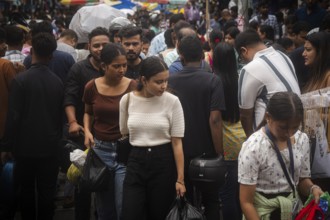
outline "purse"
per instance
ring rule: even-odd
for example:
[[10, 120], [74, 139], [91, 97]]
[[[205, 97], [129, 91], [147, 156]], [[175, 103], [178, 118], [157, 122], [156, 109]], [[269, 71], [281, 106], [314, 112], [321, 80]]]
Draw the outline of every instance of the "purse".
[[189, 179], [199, 188], [210, 189], [219, 188], [225, 183], [227, 172], [227, 167], [223, 157], [213, 154], [204, 154], [195, 158], [190, 161], [188, 173], [189, 173]]
[[109, 185], [113, 178], [113, 172], [109, 170], [109, 169], [106, 165], [98, 156], [93, 149], [94, 148], [90, 148], [87, 155], [85, 165], [84, 165], [81, 177], [79, 181], [79, 186], [83, 191], [96, 192], [103, 191], [107, 190]]
[[[129, 141], [129, 135], [126, 135], [121, 138], [117, 140], [117, 146], [116, 150], [117, 156], [117, 162], [122, 164], [127, 165], [129, 155], [132, 148], [132, 146]], [[129, 92], [127, 96], [126, 111], [127, 116], [126, 119], [126, 123], [127, 125], [128, 115], [128, 110], [130, 95], [130, 93]]]

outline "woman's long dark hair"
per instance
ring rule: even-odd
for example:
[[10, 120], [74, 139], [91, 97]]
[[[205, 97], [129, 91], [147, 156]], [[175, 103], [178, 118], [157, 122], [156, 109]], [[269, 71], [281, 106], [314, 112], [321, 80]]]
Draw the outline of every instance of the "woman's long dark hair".
[[235, 123], [240, 120], [240, 116], [238, 102], [238, 75], [236, 59], [234, 48], [229, 44], [224, 42], [220, 42], [215, 48], [213, 52], [213, 65], [214, 71], [221, 79], [223, 84], [225, 99], [226, 106], [226, 110], [222, 112], [222, 116], [224, 121]]
[[314, 33], [306, 37], [306, 41], [310, 42], [312, 46], [316, 49], [316, 56], [314, 61], [311, 67], [312, 72], [311, 78], [308, 84], [307, 85], [306, 90], [314, 85], [319, 83], [323, 80], [325, 75], [330, 69], [330, 33], [324, 32], [317, 32], [319, 33]]

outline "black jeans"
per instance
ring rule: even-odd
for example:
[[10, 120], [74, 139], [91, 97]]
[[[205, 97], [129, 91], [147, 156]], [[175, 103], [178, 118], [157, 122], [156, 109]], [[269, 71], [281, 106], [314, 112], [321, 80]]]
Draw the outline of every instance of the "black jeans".
[[59, 166], [58, 165], [58, 157], [47, 157], [45, 158], [16, 158], [16, 164], [15, 168], [14, 175], [16, 186], [18, 190], [19, 204], [22, 220], [36, 220], [34, 219], [43, 220], [52, 220], [54, 213], [54, 199], [56, 188], [56, 184]]
[[121, 219], [124, 220], [141, 220], [145, 219], [152, 220], [164, 220], [168, 213], [175, 198], [175, 190], [176, 174], [175, 163], [171, 144], [170, 144], [151, 147], [133, 147], [129, 157], [123, 191], [123, 203]]

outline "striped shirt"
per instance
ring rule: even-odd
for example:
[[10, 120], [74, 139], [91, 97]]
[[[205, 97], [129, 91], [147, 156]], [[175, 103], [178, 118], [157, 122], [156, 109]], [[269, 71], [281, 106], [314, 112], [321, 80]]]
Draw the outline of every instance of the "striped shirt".
[[9, 50], [11, 51], [6, 51], [6, 53], [4, 57], [3, 58], [11, 61], [12, 62], [18, 62], [23, 63], [25, 58], [27, 57], [20, 52], [22, 51], [16, 50]]
[[283, 53], [275, 50], [272, 46], [256, 53], [252, 61], [242, 68], [239, 78], [239, 89], [238, 93], [239, 107], [242, 109], [250, 109], [254, 108], [254, 121], [253, 128], [255, 129], [263, 119], [268, 101], [274, 93], [284, 91], [291, 91], [299, 95], [300, 95], [300, 91], [294, 67], [290, 59]]

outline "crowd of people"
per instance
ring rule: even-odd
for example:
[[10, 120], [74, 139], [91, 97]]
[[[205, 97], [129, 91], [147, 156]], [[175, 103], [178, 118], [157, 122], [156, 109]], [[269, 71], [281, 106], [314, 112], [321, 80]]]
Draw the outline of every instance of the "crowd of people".
[[[9, 161], [15, 162], [12, 200], [5, 200], [0, 187], [0, 219], [13, 219], [18, 211], [23, 219], [54, 219], [54, 199], [59, 171], [65, 173], [71, 164], [63, 148], [67, 140], [73, 141], [83, 150], [92, 148], [113, 175], [107, 190], [96, 192], [87, 191], [71, 183], [67, 183], [68, 198], [74, 198], [75, 220], [89, 220], [93, 214], [100, 220], [118, 219], [123, 220], [164, 220], [177, 196], [184, 196], [195, 206], [197, 190], [201, 199], [201, 209], [207, 220], [232, 219], [288, 219], [292, 217], [293, 204], [298, 200], [305, 201], [311, 194], [317, 203], [323, 193], [330, 190], [330, 175], [326, 168], [330, 161], [328, 112], [314, 110], [312, 114], [320, 119], [316, 130], [305, 117], [307, 113], [300, 96], [330, 87], [330, 14], [324, 1], [307, 0], [299, 7], [274, 12], [272, 1], [257, 0], [248, 20], [238, 15], [238, 8], [234, 0], [213, 8], [208, 29], [202, 4], [193, 0], [189, 0], [185, 6], [185, 12], [176, 14], [150, 13], [143, 9], [127, 17], [118, 17], [109, 22], [109, 27], [95, 27], [88, 35], [88, 42], [80, 42], [76, 31], [68, 28], [67, 16], [54, 14], [53, 20], [46, 16], [40, 21], [31, 20], [29, 24], [15, 11], [0, 29], [0, 112], [1, 168]], [[189, 162], [204, 154], [223, 157], [227, 172], [224, 185], [199, 186], [189, 178]], [[127, 134], [132, 147], [127, 164], [118, 160], [118, 140]], [[95, 214], [91, 210], [91, 203], [95, 203]]]

